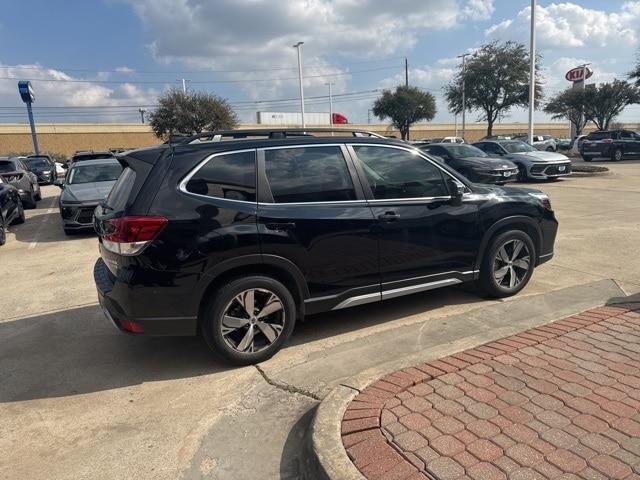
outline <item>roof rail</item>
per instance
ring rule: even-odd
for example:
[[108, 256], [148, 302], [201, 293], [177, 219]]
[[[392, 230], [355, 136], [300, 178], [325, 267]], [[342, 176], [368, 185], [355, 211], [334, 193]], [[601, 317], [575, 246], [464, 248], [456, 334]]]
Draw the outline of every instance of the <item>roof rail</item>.
[[281, 139], [301, 137], [315, 137], [328, 136], [351, 137], [362, 137], [385, 138], [379, 134], [365, 130], [341, 128], [323, 127], [315, 127], [311, 128], [265, 128], [249, 129], [227, 130], [204, 132], [195, 135], [187, 136], [179, 136], [175, 135], [171, 136], [167, 143], [176, 144], [189, 144], [226, 141], [248, 139]]

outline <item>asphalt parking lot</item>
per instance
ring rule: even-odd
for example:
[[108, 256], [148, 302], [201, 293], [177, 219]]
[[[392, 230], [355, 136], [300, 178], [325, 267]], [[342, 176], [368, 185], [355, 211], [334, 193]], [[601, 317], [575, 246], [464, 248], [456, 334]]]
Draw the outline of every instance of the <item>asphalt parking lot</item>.
[[[438, 340], [425, 334], [443, 318], [457, 315], [456, 332], [475, 330], [473, 311], [501, 304], [507, 315], [495, 321], [509, 325], [509, 306], [530, 299], [533, 305], [542, 295], [610, 279], [624, 295], [640, 292], [640, 163], [634, 160], [607, 164], [612, 173], [595, 177], [573, 177], [560, 181], [533, 185], [549, 194], [560, 223], [555, 259], [536, 270], [532, 281], [522, 294], [505, 302], [487, 301], [463, 288], [447, 289], [314, 317], [297, 327], [289, 346], [259, 367], [230, 368], [208, 354], [198, 338], [137, 338], [120, 335], [104, 318], [97, 304], [91, 269], [98, 253], [96, 237], [90, 234], [67, 237], [63, 232], [56, 203], [57, 186], [43, 187], [43, 198], [37, 209], [27, 211], [27, 223], [9, 228], [7, 244], [0, 248], [0, 276], [4, 279], [0, 302], [0, 457], [0, 478], [60, 479], [97, 478], [300, 478], [306, 470], [300, 445], [318, 400], [343, 379], [369, 367], [435, 345]], [[550, 306], [564, 304], [559, 292], [544, 314], [560, 318], [571, 311], [555, 312]], [[417, 341], [405, 344], [403, 339], [412, 331]], [[596, 290], [591, 301], [600, 304]]]

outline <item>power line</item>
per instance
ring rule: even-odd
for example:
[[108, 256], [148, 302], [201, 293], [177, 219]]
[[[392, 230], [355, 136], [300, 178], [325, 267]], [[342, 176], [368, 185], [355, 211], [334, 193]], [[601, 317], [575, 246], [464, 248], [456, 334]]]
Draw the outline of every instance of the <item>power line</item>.
[[[246, 69], [230, 70], [224, 69], [182, 70], [178, 71], [150, 70], [140, 70], [132, 69], [132, 71], [124, 71], [120, 69], [103, 70], [57, 67], [6, 65], [0, 64], [0, 68], [7, 68], [25, 70], [50, 70], [74, 72], [79, 72], [127, 74], [169, 74], [174, 75], [208, 73], [251, 73], [256, 72], [297, 70], [297, 67], [285, 66], [260, 69]], [[385, 62], [403, 59], [405, 57], [392, 57], [383, 59], [365, 61], [353, 62], [349, 64], [333, 64], [332, 67], [347, 67], [353, 65], [360, 65]], [[324, 64], [314, 64], [312, 65], [305, 65], [305, 69], [314, 68], [326, 68], [330, 65]]]
[[[126, 81], [104, 80], [59, 79], [30, 78], [29, 80], [33, 82], [71, 83], [115, 84], [127, 84], [148, 85], [169, 84], [175, 82], [169, 81]], [[224, 80], [190, 81], [191, 84], [224, 84], [247, 83], [297, 80], [299, 77], [283, 77], [279, 78], [265, 78], [232, 80]], [[318, 75], [305, 75], [304, 79], [311, 78], [320, 78], [344, 76], [348, 76], [356, 74], [395, 69], [399, 69], [399, 66], [394, 66], [390, 67], [382, 67], [378, 68], [354, 71], [330, 73]], [[24, 77], [0, 77], [0, 80], [19, 80], [24, 79]]]

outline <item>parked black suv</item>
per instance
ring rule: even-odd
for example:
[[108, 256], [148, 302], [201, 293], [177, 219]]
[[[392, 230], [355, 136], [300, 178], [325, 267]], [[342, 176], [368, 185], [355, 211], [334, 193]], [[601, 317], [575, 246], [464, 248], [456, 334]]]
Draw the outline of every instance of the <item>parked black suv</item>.
[[632, 131], [624, 130], [604, 130], [590, 133], [584, 139], [580, 147], [580, 152], [584, 160], [588, 162], [597, 157], [603, 157], [610, 158], [615, 161], [623, 160], [624, 156], [640, 155], [640, 134]]
[[333, 137], [322, 136], [328, 129], [213, 132], [152, 148], [127, 152], [117, 157], [124, 169], [105, 203], [95, 209], [95, 223], [101, 255], [94, 270], [99, 299], [107, 317], [122, 331], [139, 334], [172, 335], [202, 335], [212, 349], [234, 364], [262, 362], [279, 350], [292, 332], [295, 322], [310, 314], [349, 307], [471, 281], [491, 296], [504, 297], [517, 293], [527, 284], [536, 266], [552, 258], [557, 225], [548, 197], [534, 189], [474, 185], [450, 168], [405, 143], [357, 131], [342, 132]]

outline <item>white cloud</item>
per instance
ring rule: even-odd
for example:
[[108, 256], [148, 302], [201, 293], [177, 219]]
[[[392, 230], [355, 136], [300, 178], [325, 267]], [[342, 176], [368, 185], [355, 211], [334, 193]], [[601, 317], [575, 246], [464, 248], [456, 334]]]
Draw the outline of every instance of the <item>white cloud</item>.
[[[604, 47], [612, 45], [635, 45], [638, 41], [637, 26], [640, 21], [640, 1], [626, 1], [618, 12], [610, 12], [586, 8], [574, 3], [553, 3], [547, 6], [538, 6], [536, 13], [536, 32], [539, 45], [543, 48], [555, 47], [561, 48]], [[490, 27], [484, 32], [488, 38], [528, 41], [530, 25], [530, 7], [526, 7], [520, 11], [514, 19], [507, 19]]]
[[116, 72], [126, 74], [135, 73], [135, 70], [127, 66], [120, 66], [115, 69]]
[[[31, 79], [36, 99], [34, 106], [35, 112], [45, 118], [45, 110], [40, 110], [39, 107], [55, 106], [60, 107], [82, 107], [105, 106], [115, 107], [120, 106], [155, 104], [159, 91], [154, 88], [144, 89], [129, 83], [106, 85], [82, 81], [90, 79], [74, 77], [60, 70], [48, 68], [39, 64], [10, 65], [0, 64], [0, 77], [8, 77], [12, 79], [0, 79], [0, 98], [4, 107], [22, 106], [17, 90], [17, 82], [14, 78]], [[130, 121], [135, 120], [136, 109], [132, 107], [131, 111], [118, 109], [118, 113], [103, 114], [96, 117], [103, 121], [113, 121], [126, 119]], [[87, 121], [87, 117], [80, 115], [76, 117], [69, 115], [59, 115], [54, 117], [51, 111], [46, 109], [47, 121]], [[99, 72], [90, 80], [101, 79], [108, 75], [103, 72]], [[77, 108], [76, 112], [83, 111]]]
[[[164, 64], [176, 63], [197, 69], [224, 70], [242, 69], [249, 70], [296, 64], [296, 51], [290, 46], [299, 41], [305, 41], [303, 52], [305, 65], [320, 65], [320, 68], [305, 69], [308, 76], [339, 70], [329, 59], [338, 57], [362, 59], [387, 57], [410, 49], [416, 45], [422, 32], [451, 29], [464, 21], [487, 19], [493, 11], [493, 0], [397, 0], [393, 2], [381, 2], [374, 0], [220, 0], [213, 2], [202, 0], [130, 0], [130, 4], [143, 23], [153, 39], [149, 47], [155, 59]], [[293, 94], [297, 81], [293, 80], [239, 84], [253, 98]], [[218, 74], [218, 78], [238, 80], [295, 76], [297, 72], [293, 69], [277, 72], [264, 72], [255, 74], [235, 73]], [[311, 95], [323, 91], [327, 78], [308, 78]], [[334, 76], [337, 94], [345, 88], [348, 78]]]

